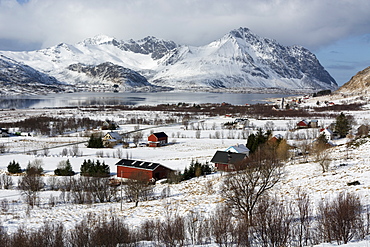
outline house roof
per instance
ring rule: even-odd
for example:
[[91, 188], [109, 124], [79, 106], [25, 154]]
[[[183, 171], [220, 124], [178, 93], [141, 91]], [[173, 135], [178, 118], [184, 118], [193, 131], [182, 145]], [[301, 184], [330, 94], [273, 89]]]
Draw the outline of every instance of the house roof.
[[228, 152], [226, 151], [231, 151], [231, 153], [233, 149], [236, 153], [246, 153], [250, 151], [244, 144], [239, 144], [232, 146], [229, 147], [224, 151]]
[[160, 166], [164, 167], [170, 170], [173, 170], [169, 168], [162, 165], [158, 163], [149, 162], [136, 160], [123, 159], [116, 163], [116, 166], [123, 166], [135, 168], [149, 170], [154, 170]]
[[297, 125], [303, 126], [307, 126], [309, 123], [308, 124], [307, 120], [302, 120], [298, 122]]
[[152, 134], [158, 138], [161, 138], [168, 137], [164, 132], [156, 132], [158, 133], [154, 133]]
[[246, 156], [246, 154], [240, 153], [235, 153], [223, 151], [217, 151], [211, 160], [212, 163], [225, 164], [235, 164], [243, 160]]
[[115, 132], [109, 132], [105, 135], [109, 135], [108, 134], [113, 138], [117, 140], [118, 140], [122, 139], [121, 135], [119, 133]]

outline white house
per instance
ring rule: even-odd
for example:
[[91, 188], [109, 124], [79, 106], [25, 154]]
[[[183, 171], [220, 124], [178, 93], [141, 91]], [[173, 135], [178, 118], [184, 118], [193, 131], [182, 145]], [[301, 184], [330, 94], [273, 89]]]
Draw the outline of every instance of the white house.
[[243, 144], [236, 144], [238, 145], [231, 146], [226, 149], [225, 152], [239, 153], [246, 154], [247, 156], [249, 155], [249, 151], [251, 151]]
[[325, 134], [326, 139], [329, 141], [333, 139], [334, 135], [333, 131], [329, 128], [324, 128], [320, 130], [320, 134]]

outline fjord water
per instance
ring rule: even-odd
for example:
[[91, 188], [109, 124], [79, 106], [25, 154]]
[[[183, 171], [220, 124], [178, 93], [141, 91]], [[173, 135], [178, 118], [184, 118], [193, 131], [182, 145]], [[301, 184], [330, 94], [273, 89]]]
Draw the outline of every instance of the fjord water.
[[36, 108], [72, 107], [77, 106], [85, 106], [94, 105], [98, 106], [107, 105], [146, 105], [169, 104], [175, 104], [182, 102], [193, 104], [208, 103], [220, 103], [224, 102], [236, 105], [240, 105], [262, 103], [266, 103], [266, 100], [270, 98], [279, 98], [291, 96], [292, 95], [276, 94], [253, 94], [231, 93], [190, 92], [166, 92], [144, 93], [131, 92], [115, 93], [91, 92], [82, 92], [80, 93], [69, 93], [42, 95], [22, 96], [1, 96], [0, 103], [0, 109], [6, 109], [13, 108], [17, 109]]

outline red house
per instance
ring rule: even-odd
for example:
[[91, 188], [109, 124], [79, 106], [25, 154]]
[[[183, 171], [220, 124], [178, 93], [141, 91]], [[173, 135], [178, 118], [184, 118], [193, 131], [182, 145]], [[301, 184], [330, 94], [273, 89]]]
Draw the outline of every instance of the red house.
[[158, 147], [164, 145], [168, 143], [168, 136], [163, 132], [156, 132], [158, 133], [154, 133], [149, 136], [148, 137], [148, 143], [150, 147]]
[[117, 169], [117, 177], [127, 178], [134, 179], [144, 179], [149, 181], [153, 179], [157, 180], [169, 177], [168, 176], [173, 170], [158, 163], [148, 162], [135, 160], [123, 159], [116, 163]]
[[303, 121], [298, 122], [296, 126], [298, 127], [296, 128], [308, 128], [309, 126], [309, 122], [305, 120], [301, 120]]
[[247, 153], [237, 153], [222, 151], [217, 151], [211, 160], [212, 163], [214, 163], [217, 170], [222, 171], [235, 171], [237, 165], [241, 164], [243, 160], [247, 157]]

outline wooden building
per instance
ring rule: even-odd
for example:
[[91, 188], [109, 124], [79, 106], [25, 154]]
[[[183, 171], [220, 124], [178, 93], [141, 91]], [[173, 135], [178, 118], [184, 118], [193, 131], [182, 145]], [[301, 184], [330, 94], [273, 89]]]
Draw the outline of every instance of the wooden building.
[[212, 163], [214, 163], [217, 170], [222, 171], [235, 171], [237, 165], [241, 164], [243, 160], [247, 157], [247, 153], [235, 153], [228, 151], [229, 152], [223, 151], [217, 151], [211, 160]]
[[127, 178], [132, 179], [144, 179], [149, 181], [153, 179], [157, 180], [167, 178], [168, 176], [173, 170], [158, 163], [127, 159], [123, 159], [116, 163], [117, 169], [117, 177]]
[[158, 133], [154, 133], [149, 136], [148, 137], [148, 143], [149, 147], [157, 147], [162, 146], [168, 143], [168, 136], [163, 132], [156, 132]]

